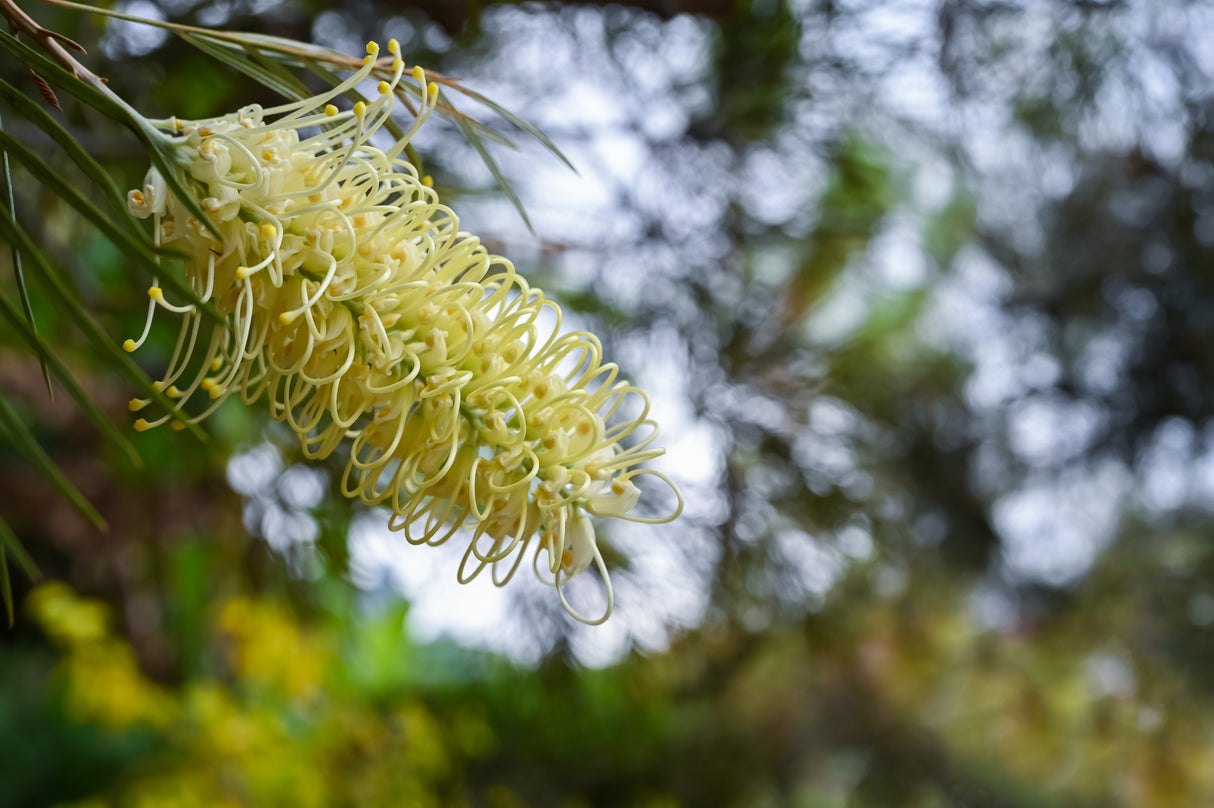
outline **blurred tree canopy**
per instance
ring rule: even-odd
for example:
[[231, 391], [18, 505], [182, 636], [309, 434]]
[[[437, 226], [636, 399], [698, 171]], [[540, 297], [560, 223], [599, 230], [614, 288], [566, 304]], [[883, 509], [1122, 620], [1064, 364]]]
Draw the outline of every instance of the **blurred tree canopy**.
[[[41, 573], [42, 584], [10, 562], [18, 620], [0, 639], [0, 806], [284, 805], [1189, 806], [1214, 803], [1214, 112], [1213, 11], [1203, 2], [1027, 2], [830, 0], [521, 4], [131, 0], [115, 7], [135, 15], [301, 38], [357, 55], [367, 39], [397, 37], [404, 53], [533, 120], [575, 164], [576, 176], [534, 144], [490, 145], [535, 226], [532, 234], [451, 121], [434, 121], [415, 143], [442, 196], [475, 231], [605, 341], [605, 353], [650, 393], [669, 453], [658, 465], [680, 481], [689, 507], [675, 525], [613, 529], [603, 537], [621, 610], [601, 629], [573, 625], [540, 587], [444, 589], [459, 559], [383, 537], [382, 516], [346, 502], [332, 467], [304, 464], [293, 442], [258, 413], [229, 404], [206, 424], [206, 439], [167, 431], [130, 435], [140, 468], [59, 387], [50, 401], [39, 365], [9, 318], [0, 329], [0, 388], [14, 418], [3, 422], [0, 513]], [[88, 46], [90, 67], [147, 115], [209, 116], [277, 97], [163, 32], [48, 5], [25, 7], [39, 22]], [[76, 295], [114, 342], [139, 329], [147, 299], [126, 256], [14, 157], [12, 185], [21, 228], [68, 271]], [[126, 433], [131, 387], [36, 278], [29, 297], [38, 330], [110, 422]], [[132, 134], [67, 96], [55, 116], [124, 189], [138, 186], [149, 158]], [[80, 171], [7, 92], [2, 129], [65, 174]], [[98, 531], [26, 459], [19, 422], [108, 526]], [[17, 59], [0, 60], [0, 78], [36, 101], [38, 89]], [[175, 335], [154, 330], [146, 370], [166, 363]], [[5, 262], [3, 296], [17, 311], [15, 267]]]

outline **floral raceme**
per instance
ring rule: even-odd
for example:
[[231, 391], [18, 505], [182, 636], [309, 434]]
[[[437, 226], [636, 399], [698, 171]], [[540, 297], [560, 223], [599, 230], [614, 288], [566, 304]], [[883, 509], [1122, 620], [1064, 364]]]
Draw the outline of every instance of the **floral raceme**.
[[[536, 575], [556, 586], [562, 605], [581, 621], [597, 624], [610, 616], [614, 595], [590, 516], [656, 523], [676, 518], [683, 501], [667, 477], [639, 466], [662, 452], [650, 446], [658, 434], [643, 391], [620, 379], [616, 365], [603, 362], [599, 341], [589, 333], [560, 333], [561, 309], [458, 225], [458, 220], [402, 155], [408, 139], [438, 104], [438, 88], [414, 68], [422, 104], [407, 136], [382, 151], [370, 141], [392, 112], [405, 68], [393, 41], [390, 79], [380, 82], [378, 98], [341, 112], [332, 102], [383, 66], [373, 42], [363, 68], [329, 93], [278, 108], [247, 107], [232, 115], [204, 121], [161, 120], [196, 205], [207, 213], [211, 228], [192, 215], [153, 168], [143, 187], [128, 194], [132, 214], [153, 218], [156, 241], [184, 253], [185, 277], [199, 300], [171, 302], [157, 284], [150, 289], [148, 325], [125, 349], [139, 348], [158, 309], [183, 316], [178, 344], [159, 387], [173, 403], [172, 410], [134, 424], [140, 431], [167, 423], [178, 429], [204, 419], [231, 395], [267, 403], [272, 417], [290, 426], [311, 459], [346, 452], [343, 493], [392, 510], [390, 525], [412, 543], [438, 545], [458, 534], [470, 541], [457, 575], [465, 583], [487, 567], [498, 586], [510, 580], [531, 547]], [[606, 587], [606, 610], [593, 620], [572, 609], [561, 588], [563, 582], [594, 564]], [[672, 487], [675, 512], [655, 517], [631, 514], [641, 495], [635, 479], [651, 474]], [[224, 318], [216, 325], [195, 303], [210, 303]], [[153, 402], [135, 398], [130, 409], [140, 411]]]

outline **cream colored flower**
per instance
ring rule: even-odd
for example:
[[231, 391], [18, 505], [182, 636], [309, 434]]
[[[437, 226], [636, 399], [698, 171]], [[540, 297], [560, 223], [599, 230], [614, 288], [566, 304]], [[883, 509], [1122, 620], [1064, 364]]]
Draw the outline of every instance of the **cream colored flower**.
[[[266, 400], [272, 417], [289, 425], [310, 458], [325, 458], [340, 448], [349, 454], [341, 485], [345, 495], [392, 509], [390, 526], [415, 544], [441, 544], [464, 527], [472, 530], [458, 578], [467, 582], [488, 566], [499, 586], [510, 579], [533, 542], [537, 575], [541, 556], [565, 607], [583, 622], [602, 623], [613, 609], [612, 586], [587, 513], [653, 523], [675, 519], [683, 504], [677, 490], [664, 475], [638, 466], [663, 453], [650, 446], [658, 434], [643, 391], [618, 378], [618, 367], [602, 361], [599, 340], [585, 332], [562, 334], [560, 308], [518, 275], [509, 261], [489, 254], [475, 236], [459, 231], [458, 220], [402, 155], [405, 145], [438, 104], [438, 88], [416, 67], [412, 73], [423, 101], [407, 137], [382, 150], [371, 142], [392, 111], [405, 66], [393, 41], [392, 79], [379, 83], [377, 99], [341, 112], [330, 102], [369, 78], [379, 48], [372, 42], [364, 67], [327, 94], [272, 109], [249, 106], [230, 116], [202, 121], [165, 121], [191, 192], [218, 232], [213, 234], [169, 191], [156, 168], [128, 199], [133, 215], [153, 218], [156, 242], [184, 252], [185, 276], [202, 302], [211, 302], [227, 320], [213, 327], [191, 303], [172, 304], [158, 285], [150, 289], [148, 327], [126, 350], [142, 345], [157, 308], [184, 316], [178, 344], [159, 388], [176, 401], [172, 410], [153, 420], [138, 419], [136, 429], [199, 422], [237, 392], [247, 404]], [[607, 609], [593, 621], [572, 610], [560, 589], [564, 580], [595, 564], [606, 586]], [[641, 493], [633, 479], [650, 474], [669, 484], [678, 502], [673, 514], [658, 519], [631, 515]], [[639, 402], [640, 415], [623, 417], [631, 398]], [[539, 323], [546, 309], [557, 325], [548, 330]], [[151, 402], [136, 398], [130, 408], [139, 411]], [[205, 407], [190, 406], [201, 394]]]

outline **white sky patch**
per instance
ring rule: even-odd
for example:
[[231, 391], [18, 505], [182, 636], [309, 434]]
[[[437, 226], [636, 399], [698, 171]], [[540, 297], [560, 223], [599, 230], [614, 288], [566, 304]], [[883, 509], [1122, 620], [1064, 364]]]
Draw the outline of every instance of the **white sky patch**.
[[1174, 417], [1164, 422], [1157, 428], [1150, 445], [1143, 454], [1140, 465], [1142, 484], [1139, 494], [1141, 500], [1147, 509], [1157, 515], [1167, 514], [1187, 504], [1202, 487], [1202, 483], [1194, 472], [1202, 467], [1202, 462], [1194, 462], [1193, 451], [1195, 435], [1193, 428], [1188, 422]]
[[1003, 541], [1001, 553], [1005, 570], [1012, 581], [1039, 580], [1054, 585], [1066, 585], [1086, 573], [1098, 555], [1114, 537], [1120, 525], [1124, 497], [1132, 490], [1133, 479], [1120, 464], [1111, 461], [1060, 476], [1045, 475], [1001, 496], [992, 509], [993, 522]]
[[[164, 44], [169, 35], [165, 30], [145, 24], [112, 19], [107, 21], [107, 32], [102, 41], [102, 48], [107, 58], [118, 61], [130, 56], [141, 56], [147, 54]], [[149, 0], [131, 0], [115, 5], [115, 11], [156, 21], [165, 21], [164, 13], [159, 6]]]
[[[520, 643], [519, 632], [513, 630], [517, 620], [513, 615], [514, 597], [507, 588], [494, 586], [488, 568], [466, 585], [457, 581], [457, 571], [468, 544], [467, 536], [458, 534], [439, 547], [411, 546], [401, 534], [387, 530], [388, 512], [376, 509], [353, 521], [349, 537], [351, 579], [360, 588], [372, 590], [385, 586], [407, 598], [411, 604], [407, 619], [409, 634], [423, 643], [448, 637], [463, 645], [503, 653], [521, 662], [532, 663], [538, 661], [542, 649]], [[527, 557], [508, 586], [544, 586], [533, 575]]]
[[928, 279], [927, 261], [917, 228], [912, 227], [906, 216], [894, 213], [869, 246], [872, 270], [878, 281], [891, 290], [903, 291], [921, 287]]
[[1060, 395], [1031, 395], [1015, 401], [1008, 412], [1008, 435], [1011, 449], [1029, 464], [1039, 466], [1053, 466], [1068, 460], [1086, 449], [1106, 422], [1106, 414], [1089, 401], [1068, 400]]
[[777, 535], [775, 548], [782, 562], [795, 570], [795, 579], [803, 590], [802, 595], [809, 595], [811, 599], [820, 599], [831, 589], [846, 569], [846, 559], [840, 551], [829, 544], [817, 540], [809, 534], [800, 530], [785, 530]]
[[[503, 588], [494, 585], [488, 568], [466, 585], [458, 583], [457, 571], [468, 544], [469, 533], [458, 533], [440, 547], [412, 546], [400, 534], [387, 530], [387, 512], [379, 508], [355, 520], [350, 533], [351, 581], [364, 590], [398, 592], [411, 602], [407, 620], [409, 633], [423, 643], [447, 637], [463, 645], [503, 654], [522, 664], [535, 664], [547, 649], [539, 645], [535, 634], [520, 626], [519, 605], [525, 599], [547, 603], [572, 629], [571, 644], [581, 663], [598, 668], [617, 661], [635, 645], [650, 651], [664, 650], [669, 640], [667, 626], [692, 626], [701, 619], [708, 602], [705, 578], [715, 560], [709, 542], [691, 548], [675, 546], [655, 535], [655, 527], [612, 524], [610, 539], [629, 555], [633, 568], [613, 573], [616, 607], [611, 619], [601, 626], [588, 627], [575, 624], [561, 611], [555, 590], [537, 579], [532, 568], [535, 544], [529, 547], [513, 579]], [[592, 570], [564, 585], [566, 597], [579, 609], [591, 615], [604, 604], [601, 582]], [[547, 555], [540, 553], [541, 568]]]

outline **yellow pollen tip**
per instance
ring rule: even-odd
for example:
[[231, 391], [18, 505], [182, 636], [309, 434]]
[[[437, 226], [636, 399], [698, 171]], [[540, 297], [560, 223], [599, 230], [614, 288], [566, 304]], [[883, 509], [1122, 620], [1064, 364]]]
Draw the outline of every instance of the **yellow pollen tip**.
[[214, 372], [220, 370], [223, 364], [223, 360], [219, 358], [215, 358], [210, 364], [210, 370]]
[[247, 278], [251, 274], [251, 270], [247, 267], [243, 266], [239, 266], [234, 273], [237, 280], [242, 280]]
[[428, 188], [432, 188], [434, 183], [432, 176], [427, 174], [421, 178], [421, 182], [424, 186]]
[[181, 396], [181, 391], [174, 385], [170, 385], [165, 392], [168, 397], [173, 398], [177, 398]]
[[393, 62], [391, 66], [392, 70], [397, 73], [403, 72], [404, 66], [404, 61], [400, 58], [396, 58]]
[[224, 391], [222, 387], [223, 386], [215, 385], [208, 392], [209, 397], [212, 399], [218, 399], [222, 395]]
[[134, 352], [137, 348], [136, 342], [132, 339], [127, 338], [124, 342], [122, 348], [127, 352]]
[[136, 412], [142, 409], [146, 404], [146, 402], [137, 398], [132, 398], [128, 403], [128, 409], [132, 412]]
[[171, 428], [176, 431], [181, 431], [186, 428], [186, 424], [181, 421], [173, 421], [171, 424]]
[[201, 389], [208, 392], [215, 387], [216, 383], [214, 379], [210, 378], [205, 378], [200, 385]]
[[324, 109], [324, 114], [328, 117], [335, 117], [338, 113], [338, 108], [332, 104], [327, 104]]
[[360, 101], [355, 104], [353, 108], [354, 115], [360, 118], [365, 114], [366, 108], [366, 104]]
[[271, 224], [267, 223], [262, 226], [262, 232], [266, 239], [272, 241], [276, 239], [278, 234], [277, 228]]
[[152, 287], [147, 291], [150, 298], [158, 302], [164, 302], [163, 290], [159, 287]]
[[278, 318], [281, 324], [285, 326], [289, 325], [295, 321], [299, 313], [295, 311], [281, 313]]
[[364, 65], [371, 64], [374, 60], [374, 56], [370, 55], [364, 56], [363, 63]]
[[378, 43], [374, 41], [369, 41], [366, 46], [366, 50], [369, 55], [373, 55], [378, 54], [380, 49]]
[[157, 392], [163, 391], [165, 387], [165, 383], [162, 381], [155, 381], [152, 385], [153, 389]]
[[136, 431], [141, 432], [146, 431], [151, 428], [147, 420], [143, 418], [139, 418], [134, 422], [133, 427]]
[[393, 38], [389, 40], [387, 45], [388, 51], [395, 56], [399, 56], [401, 52], [399, 43], [397, 39]]
[[437, 84], [431, 82], [427, 88], [427, 92], [430, 98], [432, 99], [437, 97], [439, 92], [439, 88]]
[[390, 92], [391, 88], [387, 81], [382, 81], [377, 85], [378, 92], [382, 95], [388, 94]]

